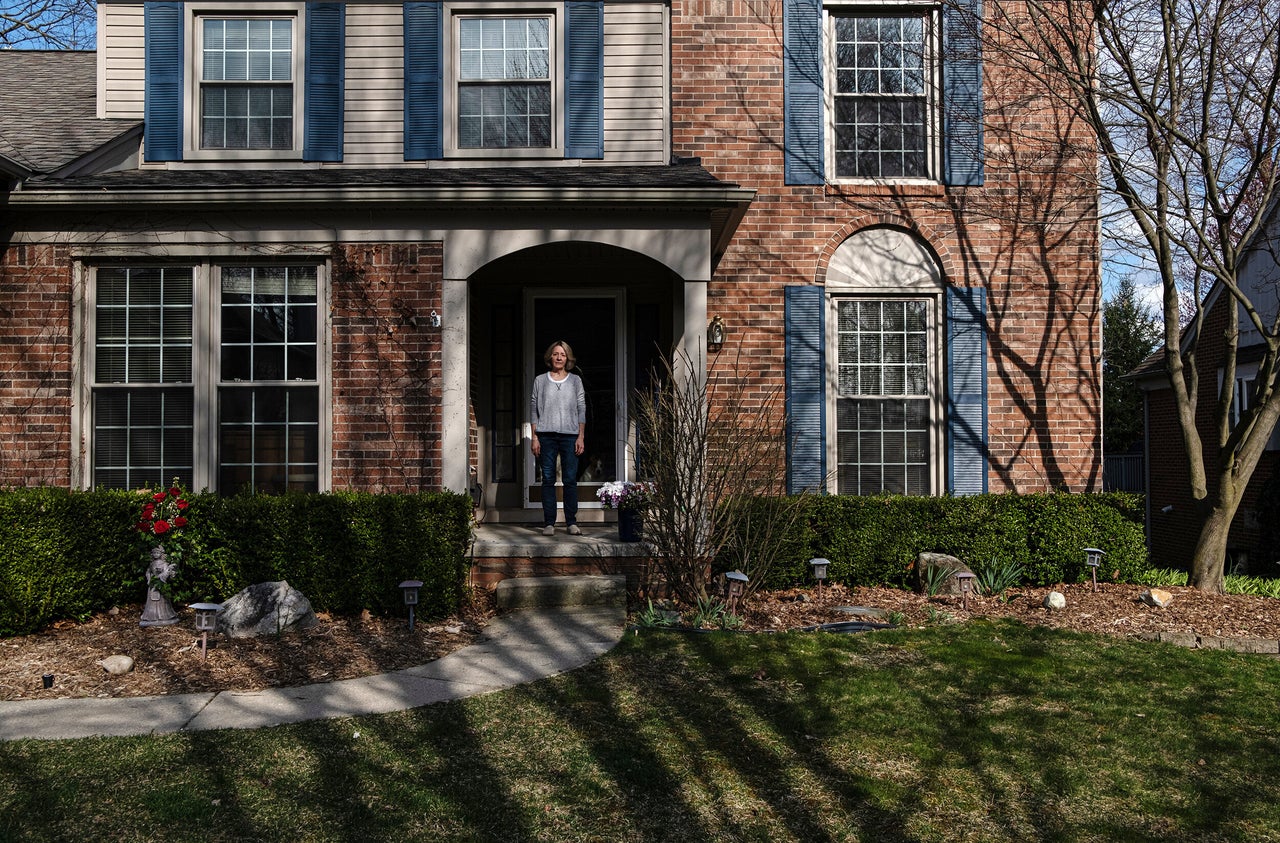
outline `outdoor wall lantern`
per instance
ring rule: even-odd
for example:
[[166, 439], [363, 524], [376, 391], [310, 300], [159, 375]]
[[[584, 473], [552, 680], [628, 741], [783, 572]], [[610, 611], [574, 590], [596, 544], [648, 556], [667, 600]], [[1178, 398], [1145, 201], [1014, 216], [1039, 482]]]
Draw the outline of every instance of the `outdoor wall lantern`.
[[201, 644], [202, 658], [207, 659], [207, 644], [209, 632], [216, 632], [217, 620], [217, 614], [224, 608], [221, 604], [201, 602], [190, 605], [195, 612], [195, 630], [201, 633]]
[[419, 603], [419, 589], [423, 586], [423, 581], [413, 580], [407, 580], [400, 583], [399, 586], [403, 591], [404, 602], [409, 609], [409, 630], [413, 632], [415, 624], [415, 612], [414, 607]]
[[825, 558], [815, 558], [808, 560], [812, 569], [813, 576], [817, 584], [820, 591], [824, 581], [827, 577], [829, 564], [829, 560]]
[[1105, 552], [1097, 548], [1085, 548], [1086, 559], [1086, 563], [1091, 569], [1092, 589], [1093, 593], [1097, 591], [1097, 570], [1100, 565]]
[[747, 575], [739, 571], [733, 571], [725, 574], [726, 579], [728, 582], [728, 609], [731, 614], [737, 614], [738, 606], [744, 592], [749, 579]]
[[712, 352], [716, 352], [720, 351], [724, 343], [726, 330], [721, 316], [718, 315], [713, 318], [708, 327], [707, 332], [707, 341], [708, 351]]
[[960, 585], [962, 604], [965, 611], [969, 611], [969, 597], [973, 590], [973, 581], [977, 578], [974, 573], [966, 571], [960, 571], [954, 574]]

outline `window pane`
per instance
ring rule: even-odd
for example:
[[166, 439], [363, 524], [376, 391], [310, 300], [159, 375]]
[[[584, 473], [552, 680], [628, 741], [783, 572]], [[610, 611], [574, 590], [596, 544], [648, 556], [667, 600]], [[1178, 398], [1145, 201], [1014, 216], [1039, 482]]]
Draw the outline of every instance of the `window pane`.
[[94, 420], [93, 485], [107, 488], [129, 489], [169, 482], [175, 475], [189, 485], [191, 481], [193, 459], [192, 436], [192, 390], [188, 387], [176, 389], [97, 389], [93, 395], [93, 414]]
[[839, 18], [835, 19], [835, 98], [833, 118], [836, 174], [841, 177], [893, 178], [926, 175], [928, 126], [927, 93], [925, 81], [926, 21], [924, 15]]
[[260, 492], [280, 492], [290, 489], [313, 491], [318, 489], [319, 428], [318, 423], [318, 391], [316, 387], [286, 388], [271, 387], [245, 388], [227, 387], [220, 391], [221, 418], [219, 423], [220, 463], [219, 470], [220, 490], [226, 493], [248, 487]]
[[192, 276], [189, 268], [102, 268], [97, 271], [95, 298], [95, 380], [100, 383], [126, 383], [190, 382], [191, 373], [192, 339]]
[[886, 491], [928, 495], [930, 471], [930, 402], [927, 395], [927, 302], [916, 300], [845, 300], [837, 302], [838, 396], [836, 404], [836, 471], [838, 491], [848, 494], [874, 494]]

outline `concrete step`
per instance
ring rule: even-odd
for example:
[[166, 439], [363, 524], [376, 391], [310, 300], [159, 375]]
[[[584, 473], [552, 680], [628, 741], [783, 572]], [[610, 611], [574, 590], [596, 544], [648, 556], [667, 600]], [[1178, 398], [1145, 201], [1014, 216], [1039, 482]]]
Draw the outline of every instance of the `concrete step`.
[[591, 606], [620, 606], [626, 608], [626, 578], [622, 575], [585, 575], [581, 576], [519, 577], [505, 579], [498, 583], [496, 590], [497, 608], [501, 610], [540, 607]]

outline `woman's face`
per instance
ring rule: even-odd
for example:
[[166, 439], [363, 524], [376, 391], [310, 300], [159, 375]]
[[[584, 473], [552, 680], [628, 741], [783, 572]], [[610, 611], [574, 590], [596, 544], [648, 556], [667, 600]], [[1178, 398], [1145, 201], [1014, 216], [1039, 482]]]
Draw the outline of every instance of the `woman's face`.
[[558, 372], [563, 371], [567, 361], [567, 355], [562, 346], [557, 345], [552, 348], [550, 357], [551, 361], [551, 370]]

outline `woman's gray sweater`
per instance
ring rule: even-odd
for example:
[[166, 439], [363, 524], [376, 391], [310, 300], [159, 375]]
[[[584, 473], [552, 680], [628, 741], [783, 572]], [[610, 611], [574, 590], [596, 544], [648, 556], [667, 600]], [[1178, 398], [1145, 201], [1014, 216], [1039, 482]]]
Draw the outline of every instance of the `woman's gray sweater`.
[[569, 372], [563, 381], [558, 382], [552, 381], [548, 372], [535, 377], [531, 401], [532, 421], [535, 432], [578, 434], [580, 425], [586, 423], [586, 404], [584, 387], [578, 375]]

